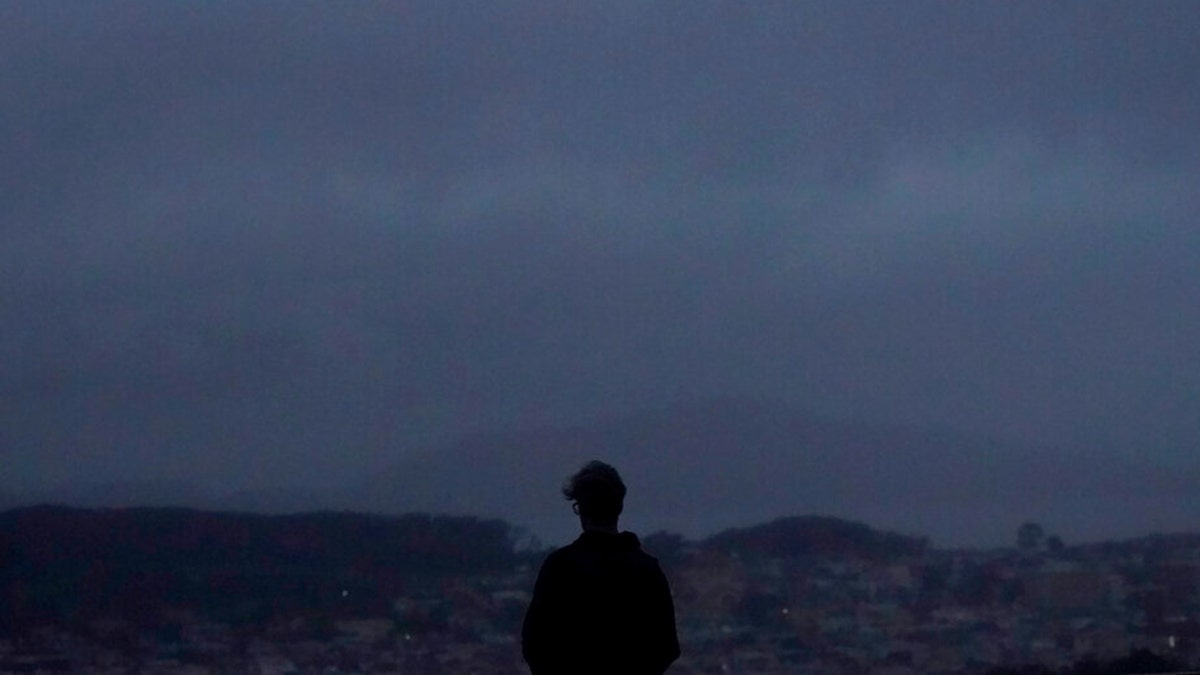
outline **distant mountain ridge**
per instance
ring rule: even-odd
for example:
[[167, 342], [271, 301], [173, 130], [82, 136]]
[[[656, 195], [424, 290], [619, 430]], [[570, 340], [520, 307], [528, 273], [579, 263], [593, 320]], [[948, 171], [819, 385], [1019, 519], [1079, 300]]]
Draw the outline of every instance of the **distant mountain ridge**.
[[1170, 470], [1083, 448], [1038, 446], [906, 425], [842, 420], [815, 415], [768, 401], [732, 398], [606, 417], [587, 422], [472, 435], [395, 460], [390, 469], [368, 473], [340, 487], [324, 490], [275, 488], [228, 491], [176, 481], [85, 484], [10, 495], [7, 504], [56, 503], [92, 507], [147, 505], [291, 514], [320, 508], [396, 514], [418, 511], [468, 515], [487, 514], [525, 527], [549, 543], [572, 538], [577, 525], [559, 494], [562, 480], [592, 458], [614, 462], [631, 488], [623, 524], [642, 532], [668, 529], [694, 538], [798, 513], [820, 513], [929, 537], [940, 545], [995, 545], [1009, 542], [1020, 522], [1039, 520], [1071, 541], [1096, 541], [1167, 531], [1187, 531], [1200, 521], [1200, 501], [1192, 497], [1200, 485], [1200, 470]]
[[358, 509], [399, 512], [417, 509], [462, 513], [489, 513], [528, 526], [554, 540], [569, 536], [575, 525], [558, 492], [562, 480], [589, 459], [600, 458], [616, 464], [630, 486], [626, 521], [643, 530], [668, 529], [694, 537], [796, 513], [822, 513], [930, 536], [937, 542], [965, 545], [1006, 543], [1023, 520], [1043, 520], [1073, 540], [1094, 540], [1168, 530], [1186, 530], [1200, 520], [1200, 502], [1189, 498], [1200, 485], [1200, 472], [1172, 471], [1078, 448], [1033, 446], [950, 431], [832, 419], [757, 400], [726, 399], [573, 425], [468, 437], [458, 442], [401, 460], [390, 470], [363, 477], [343, 490], [338, 503]]
[[928, 539], [874, 529], [864, 524], [823, 516], [791, 516], [753, 526], [722, 531], [704, 540], [704, 547], [738, 555], [768, 558], [788, 558], [810, 556], [822, 556], [832, 558], [848, 558], [881, 561], [921, 555], [930, 548]]

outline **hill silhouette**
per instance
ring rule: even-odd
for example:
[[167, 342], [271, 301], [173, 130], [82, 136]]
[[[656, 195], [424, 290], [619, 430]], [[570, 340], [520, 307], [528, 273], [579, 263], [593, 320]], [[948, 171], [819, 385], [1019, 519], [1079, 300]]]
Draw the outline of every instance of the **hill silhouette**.
[[2, 486], [10, 492], [8, 504], [59, 503], [85, 507], [166, 506], [293, 514], [320, 509], [395, 514], [418, 512], [492, 515], [529, 529], [547, 542], [565, 542], [577, 526], [559, 498], [560, 481], [590, 459], [603, 458], [617, 466], [631, 488], [624, 521], [640, 531], [670, 530], [695, 538], [798, 513], [819, 513], [927, 536], [942, 545], [991, 546], [1006, 544], [1020, 522], [1037, 519], [1072, 541], [1126, 538], [1154, 531], [1187, 530], [1200, 518], [1200, 501], [1190, 498], [1200, 478], [1196, 468], [1160, 466], [1088, 447], [1046, 446], [911, 425], [831, 418], [758, 399], [723, 398], [557, 426], [541, 426], [471, 434], [455, 442], [398, 455], [389, 468], [371, 470], [340, 486], [243, 486], [233, 491], [217, 486], [154, 481], [63, 485], [52, 489]]
[[140, 621], [151, 622], [163, 607], [191, 607], [227, 621], [250, 620], [286, 611], [317, 611], [328, 614], [387, 611], [393, 598], [411, 585], [424, 586], [429, 578], [510, 570], [516, 563], [511, 526], [499, 520], [420, 514], [389, 516], [329, 512], [278, 516], [153, 508], [93, 510], [44, 506], [0, 512], [0, 602], [5, 622], [11, 625], [112, 611]]
[[619, 468], [630, 487], [626, 521], [644, 530], [667, 529], [695, 537], [798, 513], [819, 513], [927, 535], [939, 543], [971, 546], [1004, 544], [1022, 521], [1033, 518], [1049, 523], [1071, 540], [1095, 540], [1190, 527], [1200, 515], [1200, 502], [1189, 498], [1200, 476], [1080, 448], [1039, 446], [945, 430], [829, 418], [760, 400], [722, 399], [575, 424], [478, 435], [402, 459], [390, 469], [364, 476], [341, 491], [340, 507], [383, 512], [431, 511], [493, 514], [530, 528], [555, 542], [571, 536], [574, 525], [558, 497], [559, 482], [590, 458], [603, 458]]
[[[529, 549], [521, 531], [503, 520], [421, 513], [393, 516], [340, 512], [319, 512], [281, 516], [159, 508], [89, 509], [43, 506], [0, 511], [0, 636], [41, 624], [83, 624], [90, 618], [119, 616], [140, 626], [161, 626], [168, 610], [184, 610], [231, 625], [260, 625], [277, 616], [338, 617], [391, 616], [396, 597], [434, 593], [467, 578], [510, 578], [517, 569], [532, 570], [545, 550]], [[675, 533], [657, 532], [645, 537], [647, 548], [670, 564], [679, 564], [693, 552], [709, 551], [740, 560], [791, 558], [856, 560], [886, 564], [902, 558], [938, 553], [926, 538], [899, 534], [841, 518], [810, 515], [786, 517], [751, 526], [728, 529], [693, 543]], [[1152, 536], [1069, 547], [1072, 555], [1116, 559], [1136, 554], [1147, 560], [1173, 560], [1178, 550], [1194, 550], [1198, 534]]]
[[880, 562], [921, 554], [929, 548], [929, 540], [874, 529], [864, 524], [830, 517], [810, 516], [788, 517], [749, 527], [729, 529], [704, 540], [702, 546], [745, 557], [779, 558], [784, 557], [806, 557], [849, 558]]
[[[115, 614], [140, 625], [158, 625], [167, 609], [186, 609], [230, 624], [260, 623], [278, 615], [339, 616], [388, 615], [395, 597], [442, 586], [444, 580], [483, 575], [507, 575], [523, 563], [535, 562], [546, 551], [524, 549], [520, 530], [501, 520], [419, 513], [395, 516], [342, 512], [319, 512], [278, 516], [171, 508], [84, 509], [54, 506], [39, 506], [0, 511], [0, 634], [43, 622], [59, 623]], [[927, 540], [909, 537], [830, 517], [798, 516], [719, 533], [695, 545], [744, 558], [806, 556], [882, 560], [925, 550]], [[680, 535], [660, 533], [647, 538], [648, 545], [657, 538], [680, 543]]]

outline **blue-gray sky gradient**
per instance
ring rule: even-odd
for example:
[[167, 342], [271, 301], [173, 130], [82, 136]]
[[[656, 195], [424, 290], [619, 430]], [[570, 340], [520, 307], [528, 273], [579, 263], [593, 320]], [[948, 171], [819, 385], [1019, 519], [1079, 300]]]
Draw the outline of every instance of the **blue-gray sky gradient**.
[[1196, 466], [1200, 396], [1200, 3], [475, 2], [453, 3], [118, 2], [92, 5], [35, 1], [0, 6], [0, 491], [89, 479], [184, 480], [241, 488], [336, 485], [468, 432], [551, 423], [731, 394], [777, 399], [834, 416], [896, 421], [1077, 446], [1167, 466]]

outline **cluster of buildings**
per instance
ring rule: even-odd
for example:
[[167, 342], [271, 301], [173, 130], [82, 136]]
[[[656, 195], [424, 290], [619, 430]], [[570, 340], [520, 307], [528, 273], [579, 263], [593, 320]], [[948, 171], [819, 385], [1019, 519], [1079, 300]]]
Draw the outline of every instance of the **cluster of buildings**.
[[517, 635], [528, 601], [529, 567], [524, 567], [512, 575], [438, 579], [418, 591], [395, 598], [390, 611], [383, 616], [356, 616], [342, 612], [294, 612], [272, 616], [268, 621], [217, 622], [193, 609], [167, 609], [152, 626], [140, 626], [120, 617], [96, 617], [67, 625], [33, 627], [16, 638], [0, 639], [0, 673], [89, 673], [119, 675], [215, 674], [362, 673], [497, 675], [528, 673], [521, 660]]
[[675, 673], [885, 673], [892, 675], [943, 673], [984, 673], [995, 667], [1036, 664], [1059, 669], [1085, 660], [1112, 661], [1142, 648], [1184, 664], [1200, 665], [1200, 540], [1162, 538], [1111, 546], [1081, 547], [1063, 551], [929, 551], [909, 559], [885, 561], [752, 557], [708, 553], [691, 557], [677, 572], [676, 594], [681, 632], [689, 651]]
[[[876, 561], [814, 557], [775, 557], [715, 551], [694, 545], [662, 560], [672, 582], [683, 654], [672, 674], [872, 673], [876, 674], [985, 673], [995, 666], [1037, 663], [1057, 669], [1087, 659], [1110, 660], [1144, 648], [1190, 665], [1200, 664], [1200, 538], [1159, 538], [1061, 550], [929, 551], [907, 558]], [[440, 580], [393, 600], [387, 616], [330, 616], [318, 613], [275, 616], [266, 622], [237, 625], [213, 622], [191, 609], [168, 609], [157, 627], [136, 627], [118, 618], [94, 617], [67, 625], [32, 627], [18, 637], [0, 640], [0, 672], [183, 673], [439, 673], [503, 675], [528, 672], [520, 658], [518, 634], [537, 564], [529, 564], [509, 574]]]

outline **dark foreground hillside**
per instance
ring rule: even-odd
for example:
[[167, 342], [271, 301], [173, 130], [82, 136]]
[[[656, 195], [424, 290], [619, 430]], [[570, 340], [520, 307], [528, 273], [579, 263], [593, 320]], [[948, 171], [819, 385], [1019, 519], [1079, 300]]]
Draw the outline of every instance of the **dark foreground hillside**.
[[391, 598], [434, 577], [475, 575], [512, 568], [516, 563], [508, 524], [497, 520], [417, 514], [395, 517], [345, 513], [320, 513], [272, 516], [173, 509], [126, 509], [92, 510], [37, 506], [0, 513], [0, 605], [0, 631], [10, 632], [31, 623], [114, 615], [143, 625], [158, 622], [167, 608], [192, 608], [217, 621], [251, 622], [290, 612], [326, 613], [335, 617], [390, 612]]
[[[139, 672], [525, 673], [516, 638], [542, 551], [517, 550], [515, 529], [503, 521], [419, 514], [396, 517], [341, 513], [270, 516], [163, 509], [88, 510], [40, 507], [0, 512], [0, 672]], [[938, 550], [924, 540], [833, 518], [804, 515], [723, 532], [698, 542], [664, 531], [645, 536], [645, 547], [660, 558], [672, 584], [684, 654], [671, 673], [1036, 673], [1115, 673], [1132, 664], [1166, 664], [1177, 670], [1200, 660], [1200, 535], [1154, 536], [1120, 542], [1070, 546], [1030, 525], [1016, 546], [991, 550]]]

